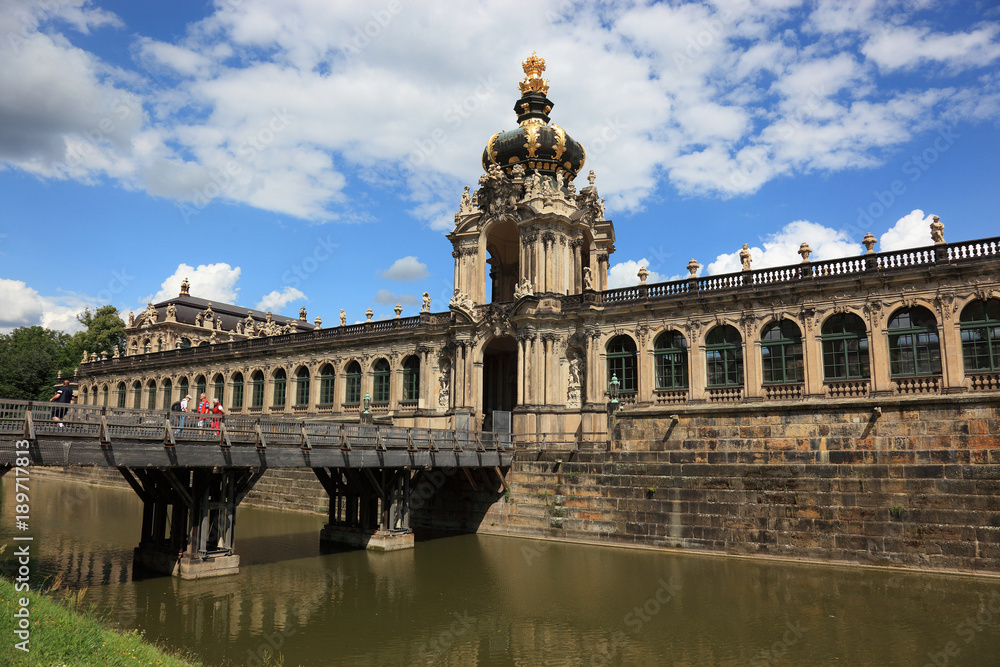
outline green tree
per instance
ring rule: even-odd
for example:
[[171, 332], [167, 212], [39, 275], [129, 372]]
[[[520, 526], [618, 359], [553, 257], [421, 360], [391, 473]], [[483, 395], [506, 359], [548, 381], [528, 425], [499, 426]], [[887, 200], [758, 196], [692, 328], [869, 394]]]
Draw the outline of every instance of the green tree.
[[15, 328], [10, 334], [0, 335], [0, 397], [27, 400], [48, 400], [53, 395], [58, 373], [61, 371], [64, 378], [71, 378], [79, 359], [74, 359], [75, 349], [70, 335], [36, 326]]
[[79, 359], [83, 352], [113, 355], [114, 348], [118, 348], [119, 353], [124, 354], [126, 340], [124, 323], [119, 316], [119, 312], [114, 306], [106, 305], [98, 308], [92, 313], [89, 308], [77, 316], [78, 321], [87, 328], [83, 331], [77, 332], [73, 337], [73, 342]]

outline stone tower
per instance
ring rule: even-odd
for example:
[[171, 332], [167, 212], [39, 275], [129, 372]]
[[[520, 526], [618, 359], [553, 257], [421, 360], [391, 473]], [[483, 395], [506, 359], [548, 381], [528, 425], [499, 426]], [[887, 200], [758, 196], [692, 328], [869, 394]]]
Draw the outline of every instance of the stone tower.
[[454, 246], [456, 299], [468, 297], [472, 305], [512, 301], [529, 294], [575, 295], [587, 290], [606, 290], [609, 253], [614, 252], [614, 230], [611, 221], [605, 219], [603, 203], [594, 185], [594, 171], [589, 172], [588, 185], [577, 191], [574, 180], [586, 162], [586, 150], [560, 127], [548, 122], [553, 103], [547, 98], [548, 81], [541, 78], [546, 63], [534, 54], [522, 63], [526, 78], [520, 83], [521, 97], [515, 105], [519, 127], [492, 135], [481, 158], [485, 172], [474, 195], [466, 188], [456, 219], [455, 229], [447, 236]]

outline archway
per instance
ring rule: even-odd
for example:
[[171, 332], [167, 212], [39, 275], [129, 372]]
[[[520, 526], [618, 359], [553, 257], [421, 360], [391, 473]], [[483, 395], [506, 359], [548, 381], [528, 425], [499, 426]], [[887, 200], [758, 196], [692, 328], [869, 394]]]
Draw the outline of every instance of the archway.
[[493, 225], [488, 232], [486, 248], [490, 256], [487, 262], [489, 269], [487, 285], [490, 289], [490, 302], [503, 302], [513, 300], [515, 288], [519, 278], [520, 239], [517, 227], [512, 221], [502, 221]]
[[483, 409], [484, 421], [483, 430], [491, 431], [493, 427], [493, 410], [512, 411], [517, 403], [517, 343], [512, 336], [503, 336], [494, 339], [483, 349]]

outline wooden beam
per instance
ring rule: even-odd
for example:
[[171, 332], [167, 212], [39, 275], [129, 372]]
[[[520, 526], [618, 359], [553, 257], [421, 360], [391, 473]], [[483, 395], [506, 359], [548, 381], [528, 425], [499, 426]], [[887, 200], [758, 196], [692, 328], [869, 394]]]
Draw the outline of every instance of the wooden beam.
[[508, 490], [508, 486], [505, 480], [505, 478], [498, 465], [494, 469], [495, 472], [500, 481], [503, 490], [506, 491]]
[[263, 475], [266, 471], [266, 468], [262, 467], [261, 468], [251, 469], [249, 476], [244, 475], [237, 483], [236, 488], [235, 504], [239, 505], [256, 483]]
[[163, 444], [166, 446], [175, 446], [176, 442], [174, 436], [173, 429], [171, 426], [168, 416], [164, 416], [164, 437]]
[[194, 509], [194, 500], [189, 490], [176, 476], [173, 470], [169, 469], [164, 469], [162, 472], [172, 487], [178, 494], [186, 506], [190, 509]]
[[30, 401], [26, 409], [24, 427], [24, 435], [25, 439], [33, 441], [36, 437]]
[[478, 491], [479, 488], [467, 467], [462, 467], [463, 472], [474, 490]]
[[118, 467], [119, 472], [120, 472], [130, 486], [136, 493], [143, 502], [149, 502], [153, 500], [152, 495], [146, 491], [128, 468], [124, 467]]

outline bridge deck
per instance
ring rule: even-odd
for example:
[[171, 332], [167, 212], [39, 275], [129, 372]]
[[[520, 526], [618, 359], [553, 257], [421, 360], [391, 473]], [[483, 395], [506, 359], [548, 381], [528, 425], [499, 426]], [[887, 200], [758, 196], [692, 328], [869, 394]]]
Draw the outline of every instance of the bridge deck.
[[[284, 419], [261, 416], [196, 414], [83, 405], [71, 405], [0, 399], [0, 465], [14, 466], [18, 454], [28, 453], [31, 465], [51, 466], [78, 465], [126, 467], [398, 467], [402, 466], [463, 467], [509, 466], [514, 445], [509, 434]], [[31, 443], [27, 449], [14, 446], [21, 439]]]

